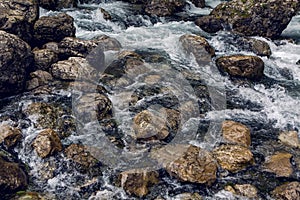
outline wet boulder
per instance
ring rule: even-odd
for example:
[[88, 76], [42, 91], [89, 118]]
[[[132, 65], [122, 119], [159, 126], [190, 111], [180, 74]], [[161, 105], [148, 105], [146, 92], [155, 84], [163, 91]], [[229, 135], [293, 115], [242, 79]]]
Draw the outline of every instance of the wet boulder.
[[30, 46], [25, 42], [16, 36], [5, 32], [0, 30], [0, 70], [1, 74], [0, 79], [0, 98], [14, 94], [17, 94], [23, 91], [26, 79], [29, 71], [30, 71], [33, 64], [33, 58]]
[[268, 43], [262, 40], [260, 40], [253, 38], [245, 38], [243, 40], [246, 46], [249, 46], [249, 49], [253, 51], [256, 55], [261, 56], [265, 56], [269, 57], [271, 54], [272, 53], [270, 47]]
[[237, 172], [244, 169], [248, 166], [254, 163], [252, 152], [247, 148], [243, 146], [235, 145], [222, 145], [213, 150], [213, 154], [219, 164], [222, 168], [231, 172]]
[[9, 125], [4, 124], [0, 125], [0, 143], [4, 143], [6, 145], [4, 146], [10, 147], [14, 146], [21, 138], [22, 136], [21, 130], [18, 128], [10, 126], [10, 125]]
[[205, 7], [205, 0], [191, 0], [191, 1], [196, 7], [203, 8]]
[[33, 50], [34, 59], [35, 63], [35, 69], [37, 70], [41, 70], [48, 71], [51, 65], [57, 62], [58, 60], [58, 54], [53, 51], [49, 49], [40, 49], [36, 50]]
[[110, 118], [112, 114], [112, 103], [108, 97], [102, 94], [96, 93], [88, 93], [83, 95], [74, 102], [74, 110], [77, 120], [78, 120], [84, 123], [93, 122], [91, 121], [100, 120], [98, 121], [105, 119]]
[[219, 58], [216, 60], [216, 64], [219, 70], [223, 73], [227, 72], [230, 76], [235, 77], [246, 78], [254, 80], [261, 79], [263, 76], [264, 67], [264, 63], [262, 59], [256, 56], [240, 55], [232, 55], [230, 56], [223, 56]]
[[1, 155], [0, 157], [0, 192], [1, 198], [6, 199], [5, 196], [9, 194], [12, 194], [20, 190], [22, 190], [26, 189], [28, 183], [27, 181], [27, 177], [25, 173], [20, 166], [16, 163], [6, 161]]
[[206, 65], [211, 62], [213, 56], [215, 56], [215, 52], [214, 48], [210, 46], [210, 45], [205, 38], [202, 37], [197, 35], [191, 35], [187, 34], [182, 36], [181, 36], [179, 40], [182, 45], [183, 49], [189, 54], [193, 54], [196, 59], [197, 62], [200, 66], [205, 65]]
[[198, 18], [195, 20], [195, 24], [200, 27], [200, 28], [206, 32], [211, 33], [215, 33], [224, 29], [223, 25], [224, 21], [222, 18], [215, 18], [214, 16], [208, 15], [207, 16], [203, 16]]
[[288, 153], [284, 153], [278, 152], [273, 155], [269, 157], [267, 157], [265, 163], [264, 162], [264, 167], [266, 170], [266, 171], [274, 173], [278, 176], [283, 177], [288, 177], [292, 175], [293, 171], [292, 165], [291, 162], [292, 154]]
[[9, 1], [5, 0], [1, 0], [0, 3], [0, 29], [18, 36], [27, 42], [31, 42], [33, 34], [32, 29], [33, 31], [33, 26], [36, 20], [38, 19], [39, 15], [39, 9], [37, 0], [11, 0]]
[[286, 131], [288, 132], [284, 132], [280, 133], [280, 134], [278, 138], [283, 144], [294, 148], [300, 148], [300, 139], [299, 139], [297, 131]]
[[58, 135], [54, 130], [50, 129], [46, 129], [42, 131], [41, 131], [35, 139], [32, 145], [37, 153], [41, 158], [44, 158], [48, 156], [53, 155], [57, 152], [62, 151], [62, 145], [60, 139]]
[[300, 182], [299, 182], [293, 181], [295, 182], [290, 182], [284, 183], [284, 184], [277, 187], [271, 192], [273, 198], [281, 200], [295, 200], [300, 199]]
[[60, 61], [56, 63], [51, 66], [51, 72], [54, 78], [61, 80], [69, 81], [80, 80], [86, 80], [90, 81], [98, 79], [97, 78], [98, 74], [96, 70], [90, 66], [89, 62], [85, 59], [80, 57], [70, 57], [68, 60]]
[[140, 197], [143, 197], [147, 195], [149, 191], [149, 187], [159, 182], [159, 175], [157, 171], [149, 171], [146, 169], [133, 169], [131, 170], [125, 171], [120, 174], [120, 178], [121, 186], [128, 194], [133, 195]]
[[202, 197], [197, 193], [183, 193], [179, 194], [173, 197], [172, 199], [181, 200], [202, 200]]
[[249, 198], [258, 199], [258, 192], [257, 188], [250, 184], [237, 184], [233, 186], [231, 186], [229, 185], [225, 187], [225, 190], [231, 192], [236, 195], [238, 195]]
[[60, 13], [60, 14], [52, 16], [44, 16], [40, 18], [35, 22], [34, 27], [34, 37], [37, 44], [38, 45], [42, 45], [48, 42], [60, 42], [63, 38], [68, 37], [73, 37], [75, 36], [75, 32], [76, 30], [74, 24], [74, 19], [70, 16], [64, 13]]
[[274, 38], [279, 37], [281, 33], [287, 26], [294, 15], [296, 15], [299, 4], [298, 0], [284, 0], [272, 1], [262, 0], [254, 1], [235, 0], [219, 4], [210, 14], [216, 18], [221, 18], [225, 20], [227, 24], [231, 26], [233, 31], [240, 33], [247, 36], [261, 36], [265, 37]]
[[77, 144], [72, 144], [66, 148], [64, 152], [67, 158], [76, 163], [80, 165], [80, 169], [85, 170], [85, 171], [92, 167], [96, 166], [99, 162], [96, 158], [94, 158], [87, 148], [83, 145]]
[[50, 10], [59, 10], [63, 8], [69, 8], [76, 7], [77, 5], [77, 0], [38, 0], [39, 2], [39, 6], [45, 9]]
[[38, 70], [29, 74], [31, 79], [27, 81], [26, 85], [26, 89], [28, 90], [32, 90], [45, 85], [49, 84], [53, 79], [52, 75], [48, 72], [46, 71]]
[[177, 12], [181, 11], [184, 7], [185, 5], [185, 1], [183, 0], [162, 0], [164, 1], [158, 0], [149, 0], [145, 5], [145, 12], [150, 15], [155, 15], [161, 17], [166, 16], [170, 16]]
[[223, 138], [227, 141], [231, 143], [242, 145], [246, 147], [249, 147], [251, 143], [250, 130], [248, 127], [240, 123], [232, 121], [224, 121], [222, 124], [222, 130]]

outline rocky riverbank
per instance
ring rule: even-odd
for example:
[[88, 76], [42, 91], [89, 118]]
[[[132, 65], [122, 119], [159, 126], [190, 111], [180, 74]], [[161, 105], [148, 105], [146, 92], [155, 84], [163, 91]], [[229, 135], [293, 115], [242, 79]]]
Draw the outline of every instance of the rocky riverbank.
[[[0, 1], [0, 194], [5, 199], [169, 199], [240, 199], [300, 199], [300, 150], [299, 127], [277, 128], [270, 120], [260, 121], [237, 116], [231, 117], [225, 116], [215, 121], [207, 116], [219, 110], [264, 110], [254, 103], [234, 99], [237, 88], [254, 88], [261, 84], [267, 88], [282, 83], [270, 76], [270, 61], [274, 63], [270, 43], [286, 41], [281, 35], [291, 20], [300, 11], [300, 2], [296, 0], [263, 0], [253, 1], [235, 0], [223, 2], [203, 16], [190, 16], [185, 8], [192, 6], [198, 9], [208, 7], [205, 1], [165, 0], [136, 0], [124, 1], [134, 10], [135, 16], [145, 16], [151, 23], [164, 24], [175, 21], [189, 21], [203, 33], [184, 33], [175, 41], [181, 53], [180, 64], [164, 50], [154, 49], [150, 46], [146, 49], [131, 49], [115, 38], [103, 33], [89, 39], [76, 38], [76, 29], [81, 28], [75, 19], [68, 13], [69, 9], [86, 13], [91, 11], [83, 6], [90, 3], [104, 3], [100, 1], [20, 0]], [[125, 29], [132, 27], [130, 20], [122, 20], [102, 8], [97, 8], [104, 20], [110, 23], [123, 23]], [[211, 85], [199, 68], [218, 75], [219, 79]], [[221, 47], [211, 44], [211, 37], [223, 33]], [[293, 74], [287, 69], [282, 69], [279, 73], [288, 80], [293, 81]], [[232, 87], [217, 87], [213, 85], [226, 79]], [[54, 11], [49, 15], [40, 17], [41, 8]], [[226, 54], [219, 54], [226, 45], [234, 50]]]

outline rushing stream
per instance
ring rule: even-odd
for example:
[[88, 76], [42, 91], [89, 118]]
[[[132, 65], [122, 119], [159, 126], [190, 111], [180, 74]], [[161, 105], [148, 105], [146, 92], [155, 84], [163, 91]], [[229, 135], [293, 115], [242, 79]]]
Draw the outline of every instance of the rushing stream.
[[[146, 63], [147, 75], [159, 74], [162, 78], [156, 84], [169, 88], [171, 95], [176, 96], [179, 106], [187, 101], [192, 102], [192, 107], [197, 107], [197, 98], [193, 89], [190, 84], [181, 73], [187, 72], [200, 75], [208, 89], [208, 94], [210, 99], [209, 112], [196, 110], [193, 114], [188, 111], [182, 111], [183, 117], [181, 121], [182, 127], [179, 134], [170, 139], [172, 143], [193, 144], [210, 150], [221, 142], [218, 123], [226, 119], [230, 119], [241, 122], [250, 127], [253, 133], [251, 147], [257, 164], [263, 162], [263, 157], [273, 150], [272, 144], [266, 145], [272, 140], [276, 140], [280, 131], [295, 130], [300, 134], [300, 65], [295, 64], [300, 58], [300, 15], [295, 16], [282, 35], [284, 39], [272, 41], [264, 38], [255, 37], [267, 42], [273, 54], [269, 57], [262, 57], [265, 64], [265, 72], [266, 78], [258, 82], [250, 83], [235, 83], [227, 76], [222, 76], [213, 63], [208, 68], [199, 66], [194, 57], [185, 54], [180, 45], [179, 38], [185, 34], [198, 34], [206, 37], [211, 46], [215, 48], [217, 56], [241, 53], [249, 55], [255, 55], [234, 45], [235, 36], [226, 31], [221, 31], [215, 34], [209, 34], [203, 31], [187, 18], [197, 16], [206, 15], [222, 1], [206, 0], [207, 4], [212, 8], [199, 9], [191, 5], [185, 8], [189, 16], [182, 16], [177, 19], [157, 18], [137, 14], [138, 7], [133, 7], [127, 3], [116, 1], [112, 1], [95, 4], [81, 4], [78, 8], [64, 10], [75, 19], [76, 37], [84, 39], [90, 39], [98, 35], [104, 34], [117, 39], [125, 50], [133, 50], [145, 55], [160, 54], [162, 62], [157, 63], [150, 61]], [[127, 106], [129, 97], [143, 86], [144, 75], [138, 75], [132, 74], [129, 86], [117, 86], [110, 88], [109, 95], [114, 107], [114, 118], [117, 122], [119, 131], [116, 138], [121, 137], [121, 148], [116, 147], [107, 139], [106, 134], [98, 123], [91, 121], [77, 128], [71, 135], [62, 140], [63, 145], [74, 143], [81, 143], [90, 147], [95, 150], [94, 156], [100, 159], [108, 168], [103, 167], [102, 176], [89, 180], [90, 174], [85, 174], [74, 170], [63, 154], [45, 159], [39, 158], [33, 150], [30, 144], [40, 131], [30, 122], [36, 120], [36, 116], [31, 116], [26, 121], [15, 116], [21, 125], [24, 139], [15, 149], [21, 161], [27, 164], [30, 169], [31, 181], [30, 189], [52, 195], [59, 199], [137, 199], [127, 195], [121, 187], [117, 187], [114, 181], [115, 172], [126, 169], [143, 167], [162, 168], [149, 158], [147, 145], [141, 144], [137, 145], [133, 144], [132, 115], [134, 111]], [[288, 180], [300, 180], [300, 169], [290, 178], [278, 178], [269, 174], [259, 173], [256, 166], [247, 171], [220, 176], [212, 187], [194, 184], [183, 183], [163, 173], [163, 180], [150, 193], [145, 199], [153, 199], [159, 195], [166, 199], [172, 199], [177, 194], [185, 192], [197, 192], [207, 199], [239, 199], [222, 188], [228, 183], [251, 183], [259, 189], [259, 194], [265, 199], [271, 199], [264, 191], [269, 191], [280, 182]], [[2, 100], [0, 107], [0, 117], [14, 116], [27, 108], [31, 102], [48, 102], [61, 105], [69, 114], [63, 117], [73, 119], [72, 106], [81, 93], [70, 88], [64, 89], [58, 88], [53, 94], [38, 96], [27, 94]], [[108, 50], [105, 54], [105, 66], [111, 64], [116, 57], [116, 52]], [[162, 106], [158, 103], [150, 105], [147, 109], [160, 114], [163, 118]], [[104, 20], [100, 7], [109, 12], [113, 20]], [[148, 102], [156, 102], [145, 98], [139, 101], [141, 109]], [[56, 12], [41, 9], [41, 15], [51, 15]], [[100, 154], [96, 149], [101, 147], [105, 151]], [[294, 39], [292, 43], [288, 38]]]

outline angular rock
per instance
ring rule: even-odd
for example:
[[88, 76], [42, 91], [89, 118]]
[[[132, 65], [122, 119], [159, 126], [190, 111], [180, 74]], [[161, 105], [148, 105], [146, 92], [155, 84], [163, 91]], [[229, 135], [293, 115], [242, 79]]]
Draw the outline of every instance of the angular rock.
[[70, 57], [68, 60], [60, 61], [56, 63], [51, 66], [51, 72], [54, 78], [62, 80], [70, 81], [79, 80], [85, 80], [92, 81], [97, 79], [98, 74], [96, 70], [90, 66], [89, 62], [86, 59], [78, 57]]
[[77, 163], [86, 170], [90, 168], [95, 166], [99, 161], [90, 154], [90, 153], [85, 146], [78, 144], [72, 144], [66, 148], [64, 152], [69, 159], [76, 163]]
[[39, 50], [35, 50], [33, 51], [35, 64], [35, 69], [38, 70], [48, 71], [51, 65], [57, 62], [58, 60], [58, 54], [53, 51], [49, 49], [41, 49]]
[[222, 168], [231, 172], [237, 172], [244, 169], [245, 168], [250, 165], [254, 163], [252, 152], [247, 148], [243, 146], [233, 145], [222, 145], [213, 150], [213, 154], [219, 164]]
[[205, 7], [205, 0], [191, 0], [191, 1], [196, 7], [203, 8]]
[[275, 188], [271, 193], [273, 197], [274, 198], [280, 200], [296, 200], [300, 199], [300, 182], [293, 181], [295, 182], [288, 182]]
[[38, 0], [39, 2], [39, 6], [45, 9], [50, 10], [59, 10], [63, 8], [69, 8], [76, 7], [77, 5], [77, 1], [75, 0]]
[[222, 124], [222, 131], [223, 137], [225, 140], [235, 144], [238, 144], [247, 147], [249, 147], [251, 143], [250, 130], [248, 127], [240, 123], [232, 121], [224, 121]]
[[112, 104], [109, 98], [106, 96], [102, 94], [96, 93], [89, 93], [81, 96], [78, 100], [74, 102], [74, 111], [76, 115], [77, 120], [87, 123], [96, 120], [101, 120], [105, 118], [109, 118], [111, 116], [112, 112]]
[[38, 134], [32, 145], [36, 151], [38, 155], [42, 158], [44, 158], [48, 156], [53, 155], [57, 152], [62, 151], [62, 145], [60, 139], [58, 135], [54, 130], [50, 129], [46, 129], [42, 131]]
[[246, 78], [256, 80], [262, 78], [264, 69], [264, 63], [262, 59], [258, 57], [254, 56], [242, 55], [233, 55], [229, 56], [224, 56], [217, 59], [216, 62], [217, 66], [221, 72], [225, 73], [225, 72], [229, 74], [230, 76], [235, 77]]
[[253, 1], [235, 0], [219, 4], [210, 14], [216, 18], [221, 18], [225, 20], [232, 27], [233, 31], [243, 34], [247, 36], [260, 36], [274, 38], [278, 37], [281, 33], [287, 26], [294, 15], [296, 15], [299, 4], [298, 0], [281, 0], [275, 1], [261, 0]]
[[283, 177], [290, 177], [293, 172], [293, 171], [292, 165], [290, 159], [292, 158], [292, 154], [288, 153], [283, 153], [277, 152], [277, 153], [271, 156], [266, 158], [266, 162], [264, 164], [265, 169], [266, 167], [266, 171], [268, 171], [274, 173], [278, 176]]
[[271, 55], [271, 51], [270, 47], [267, 42], [253, 38], [246, 38], [245, 40], [248, 42], [251, 49], [255, 54], [261, 56], [265, 56], [269, 57]]
[[38, 19], [34, 25], [34, 37], [37, 43], [37, 45], [42, 45], [48, 42], [60, 42], [63, 38], [68, 37], [75, 37], [75, 32], [76, 30], [74, 24], [74, 19], [70, 16], [64, 13], [60, 13], [60, 14], [53, 16], [44, 16]]
[[258, 192], [257, 188], [250, 184], [237, 184], [232, 187], [233, 186], [227, 186], [226, 185], [225, 190], [232, 192], [234, 194], [246, 197], [251, 198], [257, 199], [258, 197]]
[[36, 71], [29, 74], [31, 79], [26, 83], [27, 87], [26, 86], [27, 90], [31, 90], [37, 88], [41, 86], [47, 85], [49, 83], [53, 80], [53, 78], [51, 74], [45, 71], [39, 70]]
[[207, 16], [203, 16], [196, 19], [195, 24], [200, 27], [200, 28], [206, 32], [211, 33], [215, 33], [224, 29], [223, 25], [224, 21], [222, 18], [215, 18], [214, 16], [208, 15]]
[[211, 153], [205, 150], [195, 146], [191, 146], [183, 147], [176, 145], [175, 146], [171, 146], [165, 149], [161, 149], [152, 156], [158, 160], [158, 161], [164, 165], [169, 174], [176, 177], [182, 181], [196, 183], [204, 183], [209, 184], [213, 183], [216, 179], [217, 165]]
[[26, 175], [24, 172], [17, 163], [9, 162], [5, 161], [0, 155], [0, 192], [1, 198], [5, 199], [5, 195], [12, 194], [20, 190], [26, 189], [27, 185], [28, 184]]
[[10, 95], [19, 93], [23, 91], [27, 75], [33, 63], [33, 58], [30, 46], [25, 42], [16, 36], [5, 32], [0, 30], [0, 70], [1, 74], [0, 79], [0, 98], [2, 98]]
[[139, 197], [143, 197], [147, 195], [149, 191], [149, 187], [159, 182], [159, 176], [158, 172], [154, 171], [149, 171], [146, 169], [133, 169], [131, 170], [125, 171], [120, 174], [120, 178], [121, 186], [127, 193], [131, 195], [135, 195]]
[[166, 0], [160, 1], [162, 0], [150, 0], [149, 2], [148, 0], [145, 6], [145, 12], [150, 15], [155, 15], [160, 17], [173, 15], [173, 14], [182, 10], [185, 5], [185, 1], [183, 0]]
[[200, 66], [205, 65], [206, 65], [211, 62], [211, 58], [215, 55], [215, 51], [214, 51], [213, 47], [210, 46], [206, 39], [200, 36], [196, 35], [191, 35], [187, 34], [182, 36], [181, 36], [179, 40], [181, 43], [185, 51], [190, 54], [191, 52], [195, 57], [197, 62]]
[[21, 130], [18, 128], [13, 127], [8, 125], [2, 124], [4, 125], [0, 125], [0, 143], [4, 142], [3, 143], [8, 147], [12, 147], [13, 146], [21, 139], [22, 135]]
[[300, 139], [299, 139], [297, 131], [286, 131], [288, 132], [284, 132], [280, 133], [279, 137], [278, 138], [282, 143], [288, 146], [290, 146], [296, 148], [300, 148]]
[[134, 122], [133, 127], [135, 131], [136, 138], [139, 139], [144, 139], [155, 138], [161, 140], [165, 139], [169, 134], [169, 131], [166, 122], [166, 113], [161, 113], [161, 112], [157, 114], [149, 111], [148, 110], [144, 110], [136, 115], [133, 120]]
[[0, 30], [4, 30], [5, 31], [16, 35], [23, 39], [24, 41], [29, 42], [32, 40], [33, 32], [32, 33], [34, 23], [38, 19], [39, 15], [39, 9], [37, 0], [0, 0]]

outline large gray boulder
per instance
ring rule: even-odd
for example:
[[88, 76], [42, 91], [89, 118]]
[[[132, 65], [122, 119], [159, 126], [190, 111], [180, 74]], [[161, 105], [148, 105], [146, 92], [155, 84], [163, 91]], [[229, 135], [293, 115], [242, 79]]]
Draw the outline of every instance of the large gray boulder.
[[38, 19], [39, 15], [39, 9], [38, 5], [37, 0], [0, 0], [0, 29], [18, 36], [27, 42], [31, 41], [32, 39], [33, 31], [32, 33], [34, 23]]
[[220, 4], [209, 14], [217, 19], [222, 19], [231, 27], [234, 32], [237, 32], [247, 36], [261, 36], [265, 37], [274, 38], [278, 37], [287, 26], [294, 15], [296, 15], [299, 7], [299, 0], [275, 0], [277, 1], [269, 0], [246, 1], [244, 0], [234, 0]]
[[14, 35], [8, 33], [4, 31], [0, 31], [0, 70], [1, 74], [0, 79], [0, 98], [4, 97], [21, 92], [24, 88], [27, 75], [30, 70], [30, 68], [33, 64], [33, 56], [31, 52], [31, 47], [25, 42], [18, 37]]

